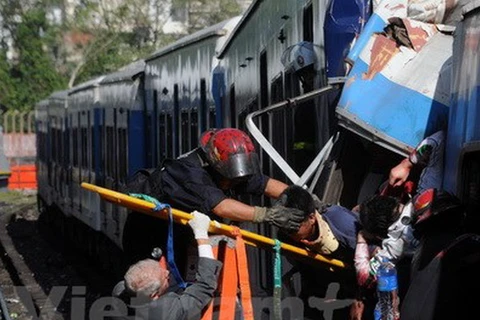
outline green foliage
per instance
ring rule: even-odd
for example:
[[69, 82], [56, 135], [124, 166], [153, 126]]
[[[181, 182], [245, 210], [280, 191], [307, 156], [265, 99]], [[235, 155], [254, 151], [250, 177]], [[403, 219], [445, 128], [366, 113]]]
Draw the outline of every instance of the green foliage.
[[21, 21], [17, 23], [12, 23], [9, 30], [11, 37], [14, 41], [17, 57], [15, 61], [8, 61], [5, 48], [2, 52], [0, 59], [0, 80], [2, 84], [2, 89], [0, 92], [0, 103], [4, 105], [9, 109], [24, 110], [31, 110], [35, 103], [49, 95], [53, 91], [62, 88], [65, 84], [65, 79], [55, 70], [53, 62], [45, 48], [48, 47], [50, 41], [49, 26], [45, 17], [45, 12], [43, 8], [34, 6], [25, 11], [21, 17]]
[[[0, 70], [0, 104], [10, 109], [25, 111], [32, 109], [36, 103], [47, 97], [54, 91], [73, 86], [100, 75], [112, 72], [134, 61], [148, 56], [158, 49], [183, 36], [163, 34], [163, 27], [169, 17], [165, 16], [168, 0], [122, 0], [119, 6], [117, 1], [82, 0], [76, 3], [73, 13], [66, 14], [64, 5], [63, 0], [9, 0], [0, 2]], [[231, 17], [240, 13], [240, 8], [235, 0], [173, 0], [173, 7], [188, 11], [188, 32], [193, 32]], [[7, 58], [7, 51], [13, 52], [15, 56]], [[157, 10], [152, 14], [151, 9]]]

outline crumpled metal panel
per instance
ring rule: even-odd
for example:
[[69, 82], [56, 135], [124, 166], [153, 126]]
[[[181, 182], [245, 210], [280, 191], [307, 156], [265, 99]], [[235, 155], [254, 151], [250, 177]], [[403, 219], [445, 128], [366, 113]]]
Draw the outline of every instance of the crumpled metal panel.
[[336, 111], [342, 126], [393, 151], [405, 155], [425, 137], [446, 125], [450, 92], [450, 61], [453, 37], [438, 31], [434, 25], [407, 19], [398, 19], [395, 25], [391, 25], [391, 34], [374, 34], [363, 49], [348, 76]]

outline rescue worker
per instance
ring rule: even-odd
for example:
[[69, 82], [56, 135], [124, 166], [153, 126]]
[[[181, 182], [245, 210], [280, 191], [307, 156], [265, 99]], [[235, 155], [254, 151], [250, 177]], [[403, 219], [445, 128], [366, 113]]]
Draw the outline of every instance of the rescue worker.
[[188, 223], [193, 231], [197, 244], [199, 258], [196, 273], [196, 281], [183, 290], [171, 282], [169, 270], [161, 267], [158, 261], [151, 259], [142, 260], [131, 266], [126, 273], [123, 280], [116, 285], [113, 291], [113, 296], [119, 298], [121, 302], [117, 300], [114, 319], [153, 319], [157, 320], [166, 319], [200, 319], [202, 310], [211, 300], [217, 285], [218, 276], [222, 267], [222, 263], [214, 258], [212, 248], [209, 241], [208, 232], [210, 221], [209, 217], [194, 210], [193, 217]]
[[[246, 133], [233, 127], [223, 129], [211, 129], [201, 135], [198, 148], [175, 159], [166, 159], [160, 168], [147, 171], [142, 169], [134, 175], [129, 184], [129, 192], [144, 193], [170, 205], [174, 208], [188, 212], [198, 210], [216, 218], [257, 223], [266, 222], [291, 231], [297, 230], [303, 218], [303, 213], [297, 209], [278, 206], [274, 207], [251, 206], [233, 198], [241, 194], [258, 195], [265, 195], [275, 200], [288, 186], [284, 183], [260, 173], [259, 159], [252, 141]], [[124, 247], [127, 254], [137, 260], [148, 255], [153, 247], [162, 246], [166, 241], [165, 225], [141, 214], [129, 214], [124, 232], [126, 241]], [[180, 259], [184, 259], [186, 248], [180, 248], [187, 244], [183, 242], [176, 247], [183, 253], [176, 256]], [[175, 225], [175, 232], [188, 237], [183, 227]], [[181, 260], [179, 266], [183, 265]]]

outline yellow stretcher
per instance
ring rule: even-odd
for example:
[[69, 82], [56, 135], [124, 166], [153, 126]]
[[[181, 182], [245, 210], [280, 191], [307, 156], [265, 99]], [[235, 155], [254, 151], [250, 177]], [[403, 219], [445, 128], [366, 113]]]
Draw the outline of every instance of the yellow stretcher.
[[[135, 211], [140, 212], [158, 218], [168, 220], [168, 214], [166, 210], [158, 211], [154, 211], [155, 204], [118, 192], [91, 184], [83, 182], [81, 185], [84, 189], [98, 193], [102, 199], [119, 205]], [[288, 253], [292, 253], [298, 256], [311, 259], [327, 264], [332, 267], [343, 268], [348, 267], [345, 263], [336, 259], [331, 259], [304, 249], [285, 243], [281, 243], [281, 249]], [[275, 244], [274, 240], [270, 238], [248, 231], [240, 229], [240, 232], [245, 242], [250, 245], [256, 247], [260, 247], [272, 249]], [[214, 221], [210, 223], [209, 233], [220, 234], [232, 237], [232, 231], [234, 231], [234, 227]], [[191, 214], [172, 208], [172, 215], [175, 222], [185, 226], [192, 217]]]

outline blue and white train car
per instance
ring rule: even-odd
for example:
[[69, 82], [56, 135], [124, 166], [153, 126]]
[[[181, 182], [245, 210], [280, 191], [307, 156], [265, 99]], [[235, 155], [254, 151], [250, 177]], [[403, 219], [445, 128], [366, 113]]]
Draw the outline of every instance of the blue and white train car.
[[[126, 179], [137, 170], [146, 166], [146, 158], [147, 150], [144, 142], [146, 134], [145, 129], [144, 104], [144, 72], [145, 64], [144, 60], [139, 60], [111, 74], [105, 76], [99, 83], [99, 102], [94, 111], [94, 139], [93, 143], [94, 155], [93, 167], [96, 174], [95, 184], [114, 190], [125, 190]], [[101, 202], [101, 211], [102, 231], [121, 248], [123, 229], [128, 211], [122, 207], [109, 203]]]
[[70, 160], [71, 170], [70, 175], [71, 179], [70, 194], [72, 201], [72, 214], [81, 221], [97, 231], [101, 230], [100, 203], [100, 199], [81, 187], [81, 182], [96, 183], [96, 174], [94, 170], [94, 158], [95, 154], [94, 145], [94, 109], [98, 107], [99, 99], [99, 83], [105, 77], [102, 76], [81, 84], [73, 88], [69, 92], [69, 104], [67, 110], [68, 122], [70, 126]]
[[212, 93], [212, 72], [216, 59], [216, 54], [240, 18], [237, 17], [204, 29], [181, 39], [155, 53], [146, 59], [145, 87], [146, 101], [146, 109], [148, 133], [147, 148], [150, 152], [146, 163], [151, 167], [157, 167], [164, 158], [174, 158], [197, 147], [199, 134], [209, 128], [223, 126], [219, 120]]

